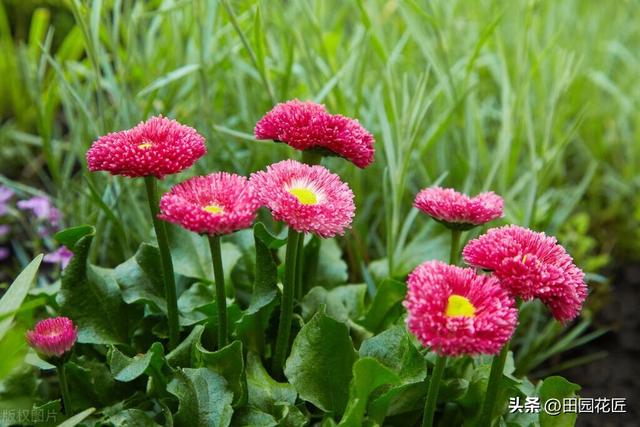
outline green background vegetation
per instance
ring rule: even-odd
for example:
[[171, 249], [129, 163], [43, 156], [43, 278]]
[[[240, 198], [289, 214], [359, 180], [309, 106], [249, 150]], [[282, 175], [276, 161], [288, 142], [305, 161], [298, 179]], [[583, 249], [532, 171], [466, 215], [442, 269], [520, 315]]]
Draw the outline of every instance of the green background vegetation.
[[[224, 169], [246, 174], [292, 153], [287, 147], [252, 140], [252, 125], [276, 102], [296, 97], [325, 103], [330, 110], [359, 118], [377, 137], [376, 163], [364, 172], [337, 160], [329, 165], [348, 180], [357, 194], [358, 213], [352, 237], [342, 242], [355, 268], [370, 260], [385, 259], [379, 266], [399, 276], [430, 254], [424, 245], [434, 238], [431, 222], [410, 209], [413, 196], [420, 188], [439, 182], [471, 193], [491, 189], [506, 197], [506, 220], [560, 235], [589, 271], [602, 267], [612, 249], [619, 260], [637, 257], [638, 188], [638, 126], [640, 89], [637, 83], [640, 5], [633, 1], [434, 1], [293, 1], [272, 3], [249, 1], [163, 1], [21, 2], [4, 0], [0, 8], [1, 74], [0, 88], [2, 180], [17, 187], [25, 185], [53, 193], [69, 224], [98, 223], [98, 234], [105, 236], [126, 229], [128, 249], [148, 236], [149, 222], [130, 200], [143, 194], [120, 180], [86, 175], [85, 150], [101, 134], [129, 127], [154, 114], [164, 114], [194, 126], [208, 139], [209, 154], [197, 164], [196, 173]], [[93, 255], [112, 265], [130, 254], [103, 247]]]
[[[142, 182], [86, 172], [85, 151], [98, 136], [130, 127], [154, 114], [164, 114], [194, 127], [206, 137], [209, 153], [187, 172], [166, 179], [165, 188], [191, 175], [222, 169], [246, 175], [276, 160], [299, 155], [285, 145], [253, 140], [252, 129], [257, 120], [277, 102], [296, 98], [324, 103], [330, 111], [358, 118], [376, 137], [376, 162], [364, 171], [336, 158], [324, 163], [348, 181], [356, 194], [357, 210], [353, 230], [344, 238], [324, 244], [321, 271], [341, 282], [363, 283], [382, 295], [400, 295], [398, 282], [384, 278], [402, 279], [419, 261], [446, 257], [448, 237], [436, 223], [410, 207], [417, 191], [435, 183], [472, 193], [491, 189], [505, 198], [506, 220], [556, 235], [588, 273], [591, 295], [582, 320], [568, 330], [544, 318], [538, 304], [523, 306], [521, 334], [515, 340], [518, 374], [545, 367], [547, 373], [603, 356], [598, 353], [544, 367], [557, 354], [596, 339], [603, 331], [591, 328], [591, 314], [605, 304], [608, 285], [605, 278], [613, 269], [638, 260], [640, 209], [640, 86], [637, 79], [640, 66], [640, 3], [633, 0], [462, 1], [450, 0], [256, 1], [0, 0], [0, 183], [15, 189], [19, 197], [49, 193], [64, 214], [64, 225], [95, 224], [97, 237], [88, 255], [93, 263], [113, 267], [132, 257], [141, 241], [151, 241], [151, 227], [145, 207]], [[28, 263], [40, 246], [25, 235], [11, 237], [15, 256], [9, 270], [16, 273]], [[23, 340], [23, 330], [17, 331], [5, 344], [9, 349]], [[366, 319], [381, 330], [385, 319]], [[232, 242], [242, 247], [242, 237]]]

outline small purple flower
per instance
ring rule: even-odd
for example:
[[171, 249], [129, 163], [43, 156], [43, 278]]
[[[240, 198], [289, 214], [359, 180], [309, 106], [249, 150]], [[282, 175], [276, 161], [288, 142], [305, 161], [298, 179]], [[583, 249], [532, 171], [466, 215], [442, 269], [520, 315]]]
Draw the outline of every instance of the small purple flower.
[[63, 270], [65, 269], [73, 256], [73, 252], [72, 252], [64, 246], [61, 246], [55, 251], [48, 254], [44, 256], [43, 261], [49, 263], [55, 264], [59, 264]]
[[4, 215], [7, 211], [7, 202], [14, 196], [14, 192], [9, 188], [5, 186], [0, 186], [0, 216]]
[[31, 210], [34, 215], [39, 219], [44, 219], [48, 217], [52, 206], [48, 198], [41, 196], [37, 196], [25, 200], [21, 200], [17, 202], [17, 207], [22, 210]]
[[2, 238], [8, 234], [10, 234], [9, 233], [11, 229], [10, 225], [6, 224], [2, 224], [1, 226], [0, 224], [0, 238]]
[[0, 261], [7, 259], [10, 255], [10, 252], [8, 248], [4, 247], [0, 247]]
[[14, 196], [14, 192], [9, 188], [5, 186], [1, 185], [0, 186], [0, 203], [5, 203], [9, 200]]
[[48, 197], [41, 196], [37, 196], [26, 200], [21, 200], [17, 202], [17, 207], [22, 210], [30, 210], [35, 215], [37, 219], [47, 221], [52, 228], [56, 228], [59, 226], [61, 215], [59, 210], [52, 205]]

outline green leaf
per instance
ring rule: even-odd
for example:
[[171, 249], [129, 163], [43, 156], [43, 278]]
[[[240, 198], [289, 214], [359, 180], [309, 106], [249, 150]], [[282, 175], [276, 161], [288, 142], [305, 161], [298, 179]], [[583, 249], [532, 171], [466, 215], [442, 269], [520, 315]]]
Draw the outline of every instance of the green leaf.
[[339, 426], [346, 427], [358, 427], [363, 425], [363, 420], [368, 400], [371, 393], [378, 388], [387, 384], [397, 384], [401, 381], [398, 375], [383, 365], [378, 360], [368, 357], [357, 360], [353, 366], [353, 378], [351, 383], [350, 392], [349, 403]]
[[[120, 291], [113, 274], [113, 270], [98, 267], [88, 264], [89, 251], [95, 232], [94, 227], [79, 227], [75, 229], [64, 230], [62, 238], [69, 243], [76, 242], [70, 249], [74, 252], [74, 256], [62, 276], [60, 296], [61, 312], [72, 319], [78, 326], [78, 342], [97, 344], [121, 344], [129, 342], [129, 319], [131, 312], [122, 299]], [[80, 238], [80, 231], [87, 233]], [[60, 238], [60, 233], [56, 236]]]
[[253, 229], [255, 237], [265, 244], [269, 249], [278, 249], [286, 244], [286, 238], [282, 239], [275, 236], [269, 232], [263, 223], [258, 222], [254, 225], [254, 229]]
[[401, 326], [395, 326], [377, 335], [364, 341], [359, 350], [360, 357], [371, 357], [376, 359], [384, 366], [399, 376], [401, 383], [385, 391], [371, 402], [369, 413], [370, 418], [381, 424], [388, 413], [395, 414], [412, 410], [414, 406], [424, 395], [424, 380], [427, 374], [426, 361], [417, 348], [405, 327]]
[[65, 421], [59, 424], [58, 427], [73, 427], [79, 424], [91, 415], [96, 409], [92, 407], [85, 410], [71, 417]]
[[379, 286], [369, 309], [365, 317], [363, 324], [366, 328], [377, 333], [385, 324], [394, 323], [398, 316], [391, 316], [395, 308], [399, 307], [405, 296], [406, 292], [406, 284], [392, 279], [385, 279]]
[[293, 405], [297, 397], [297, 393], [293, 385], [286, 383], [280, 383], [271, 378], [263, 366], [259, 356], [251, 352], [247, 353], [247, 363], [246, 374], [248, 389], [248, 404], [273, 415], [277, 413], [274, 406], [282, 403]]
[[176, 371], [174, 378], [168, 385], [167, 390], [179, 399], [179, 409], [175, 416], [175, 422], [177, 427], [183, 426], [188, 427], [198, 426], [217, 427], [224, 427], [230, 424], [233, 411], [231, 404], [233, 395], [226, 382], [222, 376], [213, 372], [206, 368], [198, 368], [194, 369], [184, 368]]
[[306, 324], [301, 329], [294, 341], [290, 355], [286, 362], [285, 369], [285, 375], [296, 389], [302, 399], [310, 402], [324, 411], [340, 415], [344, 412], [348, 400], [349, 390], [349, 384], [352, 377], [352, 367], [357, 357], [350, 338], [347, 326], [329, 317], [321, 310]]
[[304, 414], [302, 412], [298, 407], [291, 404], [277, 404], [276, 407], [280, 408], [280, 413], [279, 426], [284, 427], [298, 427], [307, 425], [309, 421], [308, 417]]
[[271, 245], [276, 239], [267, 232], [263, 224], [257, 223], [254, 227], [254, 241], [256, 253], [255, 268], [255, 275], [251, 305], [255, 311], [267, 304], [271, 301], [271, 296], [276, 294], [278, 289], [277, 284], [278, 279], [277, 274], [277, 265], [271, 251]]
[[114, 271], [115, 277], [122, 291], [122, 297], [127, 304], [133, 304], [139, 302], [150, 304], [157, 311], [161, 311], [166, 313], [166, 303], [164, 293], [164, 287], [162, 275], [162, 271], [160, 267], [160, 254], [158, 248], [149, 244], [143, 243], [133, 257], [116, 267]]
[[425, 359], [416, 347], [405, 327], [401, 326], [395, 326], [379, 334], [366, 340], [362, 344], [359, 350], [360, 357], [373, 357], [383, 365], [399, 375], [403, 382], [408, 383], [421, 382], [426, 378], [427, 372], [427, 368]]
[[38, 419], [37, 421], [33, 416], [34, 425], [37, 427], [50, 427], [59, 425], [57, 421], [61, 420], [64, 416], [61, 409], [61, 399], [57, 399], [48, 402], [40, 406], [34, 406], [32, 412], [32, 416], [37, 413]]
[[255, 267], [255, 276], [250, 304], [239, 320], [235, 325], [235, 333], [247, 346], [249, 350], [262, 353], [265, 345], [265, 336], [264, 332], [268, 326], [269, 319], [276, 304], [276, 297], [278, 293], [277, 282], [277, 266], [266, 239], [272, 238], [261, 223], [257, 223], [254, 227], [254, 236], [256, 256]]
[[103, 421], [104, 425], [125, 426], [148, 427], [159, 427], [160, 425], [148, 414], [142, 410], [133, 408], [131, 409], [126, 409], [110, 416]]
[[42, 260], [43, 256], [39, 255], [34, 260], [30, 262], [9, 287], [3, 296], [0, 300], [0, 315], [2, 315], [0, 322], [0, 341], [10, 328], [16, 311], [18, 311], [24, 300], [36, 277], [38, 269]]
[[[343, 259], [342, 252], [339, 246], [334, 239], [320, 239], [312, 237], [305, 247], [303, 273], [303, 289], [307, 290], [317, 286], [325, 288], [332, 288], [336, 286], [345, 284], [348, 279], [348, 268], [346, 263]], [[280, 253], [281, 259], [284, 259], [284, 248], [280, 248]]]
[[[248, 389], [248, 407], [267, 415], [268, 417], [258, 414], [241, 414], [241, 417], [258, 416], [267, 419], [275, 419], [278, 426], [287, 427], [295, 427], [306, 425], [308, 421], [306, 416], [295, 406], [297, 395], [295, 388], [290, 383], [280, 383], [271, 378], [264, 368], [259, 357], [255, 353], [249, 352], [247, 355], [247, 362], [246, 373]], [[263, 425], [261, 424], [247, 424], [239, 423], [238, 425]]]
[[[213, 285], [198, 282], [193, 284], [190, 288], [183, 292], [178, 300], [178, 307], [181, 315], [180, 320], [181, 325], [186, 326], [206, 322], [213, 330], [217, 324], [217, 306], [214, 301], [215, 299], [214, 292], [212, 288]], [[234, 324], [241, 317], [242, 313], [238, 305], [227, 301], [227, 313], [230, 324]]]
[[303, 257], [303, 272], [302, 277], [304, 278], [302, 286], [303, 286], [303, 294], [305, 294], [317, 284], [318, 272], [318, 268], [320, 260], [320, 251], [322, 243], [322, 239], [315, 235], [312, 235], [308, 243], [304, 246]]
[[372, 401], [369, 406], [369, 418], [376, 421], [378, 424], [382, 424], [386, 416], [390, 416], [409, 413], [423, 408], [427, 385], [426, 382], [411, 383], [404, 384], [397, 387], [393, 387]]
[[276, 419], [272, 415], [251, 407], [246, 407], [234, 413], [232, 425], [237, 426], [250, 426], [271, 427], [275, 427], [279, 425]]
[[196, 366], [201, 367], [205, 367], [214, 372], [222, 376], [227, 382], [234, 395], [233, 406], [239, 406], [245, 403], [247, 398], [247, 387], [244, 369], [243, 347], [241, 342], [236, 340], [220, 350], [213, 352], [206, 350], [199, 342], [195, 344], [195, 349], [194, 356], [196, 360]]
[[329, 290], [319, 287], [313, 288], [303, 299], [301, 304], [302, 308], [302, 315], [305, 320], [310, 318], [322, 305], [326, 305], [326, 314], [341, 322], [346, 322], [349, 320], [355, 320], [361, 317], [364, 311], [364, 301], [366, 293], [366, 285], [361, 285], [346, 285], [337, 287]]
[[200, 69], [200, 64], [188, 64], [175, 69], [170, 72], [155, 80], [138, 92], [137, 96], [142, 97], [148, 94], [164, 87], [175, 81], [176, 81]]
[[484, 400], [491, 366], [487, 364], [478, 365], [468, 377], [468, 386], [465, 394], [456, 400], [460, 405], [460, 409], [468, 420], [472, 420], [471, 425], [478, 422], [477, 421], [480, 414], [480, 406]]
[[[580, 390], [580, 386], [570, 382], [564, 378], [559, 376], [551, 376], [544, 380], [540, 388], [540, 399], [541, 407], [544, 408], [544, 404], [550, 399], [557, 399], [562, 404], [564, 398], [576, 397], [576, 392]], [[540, 427], [570, 427], [575, 425], [577, 417], [577, 413], [567, 413], [561, 412], [557, 415], [553, 415], [549, 414], [542, 409], [539, 415]]]
[[144, 374], [152, 376], [159, 374], [165, 360], [163, 348], [161, 344], [156, 342], [151, 347], [145, 354], [136, 355], [132, 358], [128, 357], [120, 352], [115, 346], [111, 346], [107, 359], [112, 373], [115, 379], [122, 382], [129, 382], [134, 380]]
[[[208, 282], [213, 282], [213, 270], [209, 246], [205, 238], [195, 233], [190, 232], [178, 227], [171, 226], [166, 228], [169, 234], [171, 250], [175, 272], [184, 276], [197, 279]], [[225, 283], [230, 284], [229, 276], [234, 266], [241, 256], [240, 252], [234, 244], [226, 242], [221, 244], [222, 261], [225, 278]]]
[[343, 260], [342, 253], [335, 239], [321, 239], [317, 270], [314, 279], [313, 285], [329, 288], [337, 285], [344, 284], [348, 279], [348, 268], [346, 262]]
[[[28, 328], [21, 322], [15, 322], [0, 341], [0, 353], [1, 357], [0, 368], [0, 381], [9, 375], [19, 366], [22, 365], [29, 348], [25, 339], [25, 334]], [[37, 361], [42, 359], [36, 356]]]
[[90, 359], [85, 356], [82, 356], [66, 363], [66, 370], [71, 398], [74, 403], [74, 407], [79, 408], [94, 406], [104, 407], [116, 402], [129, 394], [129, 386], [123, 383], [115, 381], [111, 372], [108, 367], [104, 362], [94, 359]]
[[88, 235], [95, 235], [95, 227], [88, 225], [83, 225], [81, 226], [73, 227], [62, 230], [55, 234], [54, 238], [60, 243], [65, 246], [71, 250], [76, 244], [80, 239]]
[[37, 378], [36, 373], [32, 367], [28, 366], [21, 366], [12, 371], [0, 384], [0, 414], [5, 413], [6, 410], [23, 410], [30, 409], [34, 404], [38, 402], [36, 395], [37, 385]]
[[195, 346], [199, 341], [205, 329], [204, 325], [196, 325], [191, 331], [189, 335], [173, 350], [167, 355], [166, 359], [169, 365], [173, 367], [192, 367], [194, 363], [192, 363], [195, 358]]
[[[212, 286], [204, 283], [198, 282], [193, 284], [181, 294], [178, 300], [178, 306], [181, 317], [180, 318], [180, 325], [189, 326], [207, 319], [208, 315], [204, 312], [206, 307], [212, 304], [215, 298]], [[215, 304], [212, 309], [216, 309]]]

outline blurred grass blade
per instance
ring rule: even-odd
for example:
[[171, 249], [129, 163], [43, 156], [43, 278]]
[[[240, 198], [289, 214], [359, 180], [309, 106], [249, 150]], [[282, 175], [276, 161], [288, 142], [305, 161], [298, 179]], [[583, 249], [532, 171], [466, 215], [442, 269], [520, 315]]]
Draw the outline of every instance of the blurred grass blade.
[[[24, 300], [28, 292], [35, 280], [43, 255], [38, 255], [34, 260], [29, 263], [13, 282], [0, 300], [0, 315], [17, 312]], [[14, 315], [12, 314], [0, 321], [0, 339], [2, 339], [11, 326]]]

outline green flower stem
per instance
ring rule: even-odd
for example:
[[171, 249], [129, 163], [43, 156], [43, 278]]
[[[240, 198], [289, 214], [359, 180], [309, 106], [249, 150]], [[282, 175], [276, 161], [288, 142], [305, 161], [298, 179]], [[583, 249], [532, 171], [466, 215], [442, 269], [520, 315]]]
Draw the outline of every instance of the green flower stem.
[[433, 421], [441, 379], [445, 368], [447, 359], [446, 356], [438, 356], [429, 383], [427, 395], [425, 403], [422, 427], [433, 427]]
[[179, 325], [177, 299], [174, 273], [165, 223], [158, 219], [159, 207], [159, 201], [157, 191], [157, 182], [155, 177], [151, 176], [146, 176], [145, 183], [149, 207], [161, 257], [161, 263], [163, 274], [169, 329], [169, 350], [174, 349], [178, 345], [179, 331]]
[[[433, 420], [437, 403], [437, 398], [442, 377], [446, 364], [447, 356], [438, 355], [436, 361], [435, 366], [430, 379], [425, 403], [422, 427], [429, 427], [433, 426]], [[456, 265], [458, 259], [460, 243], [460, 240], [462, 232], [461, 230], [451, 229], [451, 245], [449, 261], [451, 265]]]
[[462, 232], [461, 230], [451, 229], [451, 240], [450, 259], [449, 263], [452, 265], [457, 265], [460, 249], [460, 240]]
[[64, 413], [67, 415], [72, 415], [72, 405], [68, 385], [66, 374], [65, 366], [64, 361], [57, 366], [58, 377], [62, 398], [64, 409]]
[[285, 263], [285, 274], [283, 286], [283, 291], [280, 309], [280, 314], [276, 345], [272, 362], [272, 367], [273, 371], [279, 374], [283, 369], [285, 360], [289, 349], [293, 311], [295, 289], [296, 283], [296, 267], [297, 261], [298, 243], [302, 235], [290, 227], [288, 235]]
[[478, 425], [482, 427], [487, 427], [491, 425], [492, 418], [497, 396], [499, 392], [499, 388], [509, 348], [509, 342], [507, 342], [500, 351], [499, 355], [493, 357], [487, 388], [481, 414]]
[[303, 285], [302, 280], [304, 265], [304, 236], [301, 235], [298, 241], [295, 272], [296, 279], [295, 290], [296, 288], [295, 299], [299, 301], [303, 298]]
[[213, 265], [216, 291], [216, 300], [218, 316], [218, 350], [226, 346], [228, 342], [228, 325], [226, 299], [225, 290], [224, 275], [222, 263], [220, 237], [218, 236], [209, 236], [209, 242]]
[[[305, 255], [304, 257], [304, 235], [298, 241], [296, 269], [295, 299], [299, 301], [303, 298], [304, 288], [302, 281], [302, 277], [304, 268]], [[312, 150], [302, 150], [301, 162], [311, 166], [320, 164], [323, 158], [321, 154]]]

